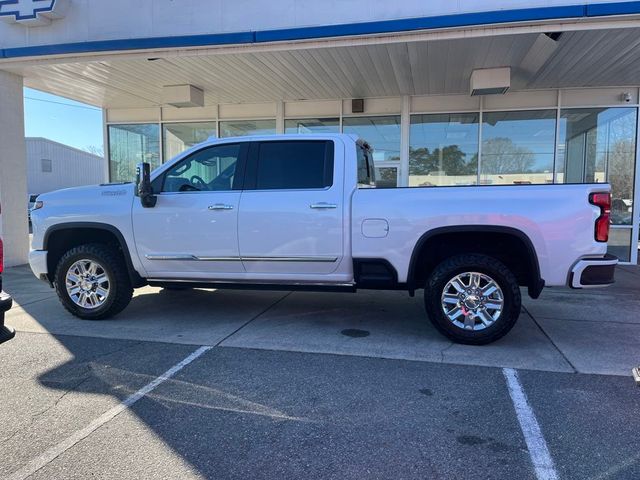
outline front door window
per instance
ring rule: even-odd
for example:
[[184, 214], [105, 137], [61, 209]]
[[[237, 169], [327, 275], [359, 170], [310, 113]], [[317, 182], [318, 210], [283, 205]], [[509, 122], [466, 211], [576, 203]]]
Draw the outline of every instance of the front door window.
[[232, 190], [235, 176], [235, 172], [240, 150], [240, 144], [211, 146], [188, 157], [169, 170], [165, 176], [161, 192], [183, 192], [204, 191], [211, 192]]

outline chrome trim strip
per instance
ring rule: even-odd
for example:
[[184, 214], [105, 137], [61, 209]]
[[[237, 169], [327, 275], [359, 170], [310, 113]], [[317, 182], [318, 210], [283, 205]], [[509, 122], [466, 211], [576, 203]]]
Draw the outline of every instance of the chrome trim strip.
[[146, 254], [145, 257], [149, 260], [154, 260], [175, 261], [173, 260], [183, 261], [188, 260], [186, 261], [198, 260], [195, 256], [187, 254], [161, 255], [163, 254]]
[[242, 257], [242, 261], [261, 262], [320, 262], [333, 263], [337, 261], [339, 257], [275, 257], [259, 257]]
[[174, 260], [185, 261], [241, 261], [241, 257], [209, 257], [205, 256], [199, 257], [194, 255], [186, 254], [163, 255], [161, 254], [148, 254], [144, 256], [149, 260], [157, 260], [170, 261]]
[[285, 280], [281, 281], [263, 281], [243, 280], [221, 279], [223, 280], [200, 279], [187, 279], [165, 278], [148, 278], [147, 282], [159, 282], [182, 283], [218, 284], [256, 285], [275, 286], [281, 285], [284, 286], [303, 286], [334, 287], [355, 287], [356, 283], [340, 283], [318, 282], [289, 282]]
[[310, 207], [312, 209], [335, 209], [337, 208], [337, 204], [330, 204], [325, 202], [321, 202], [319, 203], [311, 204]]
[[239, 257], [211, 257], [203, 256], [201, 257], [195, 257], [195, 259], [200, 261], [219, 262], [229, 261], [232, 262], [238, 262], [243, 260]]
[[258, 262], [302, 262], [325, 263], [335, 263], [339, 257], [252, 257], [213, 257], [203, 256], [199, 257], [194, 255], [186, 254], [172, 254], [168, 255], [158, 254], [146, 254], [145, 257], [149, 260], [154, 261], [158, 260], [165, 261], [188, 261], [233, 262], [243, 261]]

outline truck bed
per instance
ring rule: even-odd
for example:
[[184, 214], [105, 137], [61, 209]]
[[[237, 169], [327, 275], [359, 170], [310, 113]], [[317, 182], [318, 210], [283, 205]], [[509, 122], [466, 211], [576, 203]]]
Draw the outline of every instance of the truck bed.
[[[388, 260], [398, 272], [398, 282], [405, 282], [413, 249], [424, 232], [444, 231], [448, 228], [467, 227], [471, 233], [474, 226], [500, 226], [520, 231], [530, 239], [537, 253], [541, 275], [547, 286], [563, 286], [567, 284], [567, 274], [573, 264], [581, 258], [605, 255], [607, 247], [605, 243], [595, 242], [593, 234], [594, 222], [600, 214], [599, 208], [589, 203], [589, 195], [594, 192], [610, 191], [608, 184], [541, 185], [394, 188], [390, 189], [359, 189], [353, 192], [352, 211], [352, 249], [354, 258], [383, 258]], [[371, 238], [371, 235], [383, 235], [384, 231], [376, 232], [376, 225], [384, 224], [383, 220], [389, 224], [387, 236]], [[372, 226], [372, 231], [363, 230], [363, 224]]]

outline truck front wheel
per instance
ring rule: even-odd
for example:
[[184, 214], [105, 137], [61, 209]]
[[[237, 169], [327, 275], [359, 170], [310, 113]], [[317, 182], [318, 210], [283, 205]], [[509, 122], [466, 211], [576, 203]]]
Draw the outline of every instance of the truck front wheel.
[[487, 344], [497, 340], [507, 334], [515, 324], [519, 316], [521, 308], [521, 296], [517, 280], [511, 271], [501, 262], [493, 257], [477, 254], [468, 254], [448, 258], [435, 268], [429, 277], [425, 289], [425, 304], [430, 320], [438, 331], [453, 341], [461, 344], [480, 345]]
[[133, 291], [124, 260], [117, 250], [109, 245], [99, 244], [88, 244], [75, 247], [65, 253], [58, 263], [55, 275], [55, 284], [56, 292], [63, 306], [73, 315], [83, 319], [92, 320], [99, 320], [111, 317], [122, 311], [129, 303], [132, 297]]

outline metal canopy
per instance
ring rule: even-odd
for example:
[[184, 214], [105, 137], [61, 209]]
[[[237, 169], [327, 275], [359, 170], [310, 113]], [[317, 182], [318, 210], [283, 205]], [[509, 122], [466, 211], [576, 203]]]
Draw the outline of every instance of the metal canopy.
[[318, 46], [288, 50], [224, 53], [181, 52], [162, 57], [75, 61], [71, 63], [14, 64], [3, 68], [23, 76], [27, 86], [106, 108], [148, 107], [162, 105], [162, 87], [166, 85], [191, 84], [205, 90], [205, 104], [259, 102], [280, 100], [323, 99], [419, 95], [468, 94], [472, 69], [511, 66], [517, 89], [639, 85], [640, 28], [564, 32], [556, 41], [537, 33], [394, 43], [381, 38], [374, 44], [348, 46]]

